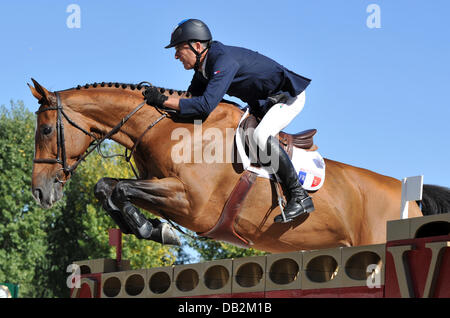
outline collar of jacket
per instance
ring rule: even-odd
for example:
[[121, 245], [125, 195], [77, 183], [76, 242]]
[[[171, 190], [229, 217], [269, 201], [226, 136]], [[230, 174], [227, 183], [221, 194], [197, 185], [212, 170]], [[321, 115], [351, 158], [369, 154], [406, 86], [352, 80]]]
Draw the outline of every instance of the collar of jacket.
[[208, 50], [207, 54], [206, 54], [201, 67], [201, 72], [204, 78], [207, 79], [208, 79], [208, 76], [206, 74], [206, 65], [209, 51]]

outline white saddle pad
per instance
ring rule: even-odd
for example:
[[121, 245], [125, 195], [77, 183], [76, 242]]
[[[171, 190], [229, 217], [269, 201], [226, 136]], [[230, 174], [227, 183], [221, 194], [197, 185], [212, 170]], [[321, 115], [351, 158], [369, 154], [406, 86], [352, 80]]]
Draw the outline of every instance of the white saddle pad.
[[[325, 179], [325, 163], [322, 157], [318, 151], [307, 151], [301, 148], [293, 147], [292, 162], [297, 172], [300, 182], [303, 186], [303, 188], [309, 191], [314, 191], [321, 188]], [[255, 167], [251, 165], [251, 161], [245, 152], [245, 144], [244, 136], [241, 135], [242, 131], [238, 129], [235, 136], [236, 140], [236, 145], [239, 157], [243, 165], [244, 169], [256, 173], [258, 177], [260, 177], [275, 180], [274, 176], [267, 170], [263, 167]], [[242, 122], [249, 114], [249, 110], [247, 110], [240, 120], [238, 128]]]

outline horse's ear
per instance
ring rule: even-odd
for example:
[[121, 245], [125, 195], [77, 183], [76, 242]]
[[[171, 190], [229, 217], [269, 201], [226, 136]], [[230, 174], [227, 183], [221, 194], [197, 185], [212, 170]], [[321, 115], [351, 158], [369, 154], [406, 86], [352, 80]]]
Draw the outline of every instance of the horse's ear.
[[50, 97], [52, 93], [50, 92], [41, 85], [35, 80], [32, 78], [30, 79], [34, 82], [34, 87], [28, 84], [33, 95], [36, 98], [40, 101], [43, 99], [47, 100], [45, 101], [50, 101]]
[[36, 99], [41, 100], [43, 96], [37, 92], [37, 91], [33, 86], [28, 83], [27, 84], [30, 89], [32, 93], [32, 94]]

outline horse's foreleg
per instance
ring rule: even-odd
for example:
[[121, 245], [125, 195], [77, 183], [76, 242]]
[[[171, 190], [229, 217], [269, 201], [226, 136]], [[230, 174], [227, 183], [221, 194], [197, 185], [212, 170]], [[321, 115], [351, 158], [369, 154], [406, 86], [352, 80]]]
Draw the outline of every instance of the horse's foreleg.
[[113, 201], [122, 204], [119, 202], [130, 202], [142, 208], [153, 212], [157, 215], [161, 211], [171, 214], [171, 215], [184, 216], [188, 214], [190, 209], [190, 204], [186, 195], [184, 185], [176, 178], [169, 178], [148, 180], [122, 180], [117, 183], [112, 194]]
[[[168, 244], [175, 244], [179, 243], [177, 238], [173, 231], [166, 223], [162, 223], [158, 220], [149, 220], [143, 216], [141, 212], [132, 204], [135, 204], [147, 210], [154, 211], [187, 211], [189, 203], [185, 196], [184, 187], [182, 183], [176, 178], [170, 178], [150, 180], [119, 179], [103, 178], [96, 186], [96, 196], [99, 198], [110, 198], [105, 200], [104, 207], [108, 208], [115, 207], [120, 210], [121, 219], [137, 237], [159, 241]], [[120, 223], [115, 219], [116, 223]]]
[[130, 181], [126, 179], [107, 178], [103, 178], [95, 184], [94, 192], [96, 197], [101, 202], [104, 209], [112, 218], [124, 234], [133, 234], [142, 239], [150, 239], [158, 241], [155, 237], [160, 237], [161, 229], [157, 228], [162, 224], [158, 219], [150, 220], [144, 217], [137, 208], [136, 208], [127, 200], [118, 195], [115, 191], [117, 184], [123, 181]]
[[121, 179], [109, 178], [101, 178], [97, 183], [94, 189], [94, 193], [96, 197], [102, 204], [103, 209], [107, 212], [119, 227], [121, 231], [125, 234], [132, 234], [133, 232], [128, 224], [122, 216], [121, 210], [111, 201], [111, 196], [114, 189], [116, 185]]

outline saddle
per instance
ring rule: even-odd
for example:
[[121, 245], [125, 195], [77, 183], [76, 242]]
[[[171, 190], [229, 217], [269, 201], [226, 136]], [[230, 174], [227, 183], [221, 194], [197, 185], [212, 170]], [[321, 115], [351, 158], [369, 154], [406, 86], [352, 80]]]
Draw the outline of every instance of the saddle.
[[[246, 196], [252, 187], [257, 177], [255, 173], [245, 170], [238, 181], [228, 199], [225, 205], [221, 215], [216, 225], [210, 230], [206, 232], [197, 234], [201, 236], [217, 240], [224, 241], [243, 247], [248, 248], [253, 243], [240, 235], [235, 229], [235, 224]], [[319, 148], [313, 143], [313, 136], [317, 133], [317, 129], [310, 129], [294, 134], [289, 134], [281, 131], [277, 136], [281, 145], [292, 160], [293, 148], [294, 146], [310, 151], [314, 151]], [[242, 122], [240, 127], [246, 132], [253, 128], [253, 130], [258, 124], [258, 118], [251, 114]], [[252, 144], [248, 138], [253, 138], [252, 134], [245, 134], [246, 153], [249, 153]], [[257, 162], [251, 164], [258, 166]], [[252, 150], [252, 153], [257, 153]]]
[[[313, 138], [317, 131], [316, 129], [310, 129], [294, 134], [289, 134], [282, 131], [276, 136], [279, 140], [280, 144], [292, 160], [293, 147], [297, 147], [303, 149], [307, 151], [315, 151], [319, 148], [314, 143]], [[259, 123], [259, 121], [257, 117], [251, 114], [242, 122], [240, 127], [245, 131], [252, 132], [256, 128]], [[246, 150], [247, 154], [252, 143], [249, 142], [249, 138], [253, 138], [252, 134], [246, 134], [246, 138], [245, 140], [246, 146]], [[257, 153], [255, 150], [253, 153]]]

